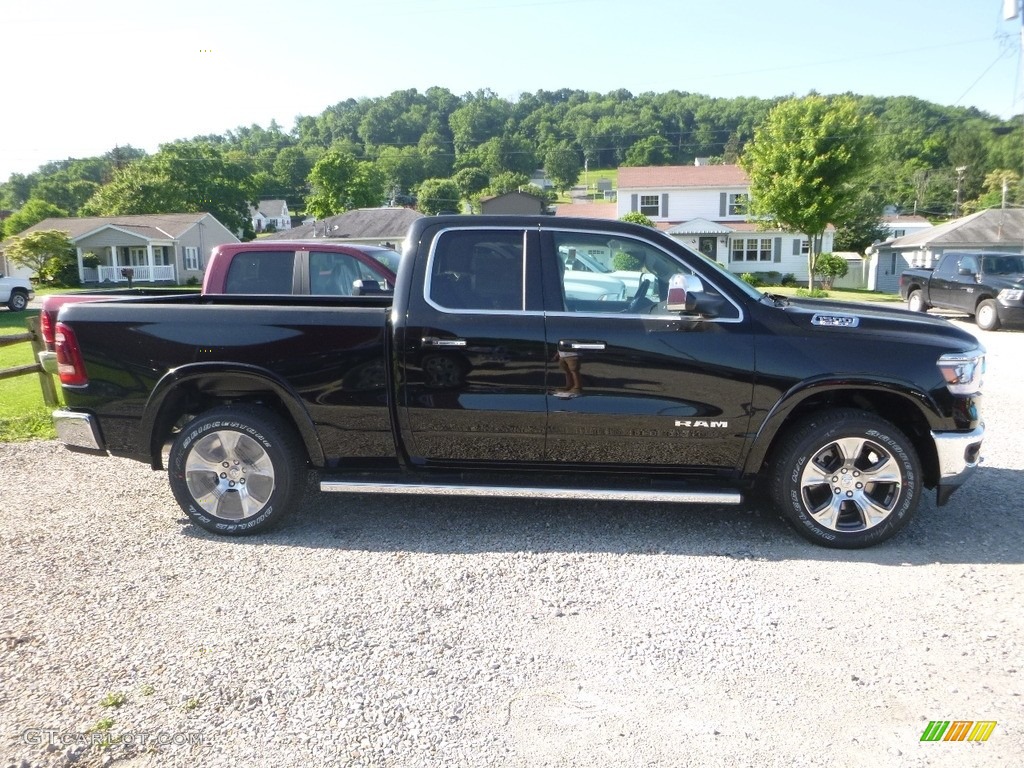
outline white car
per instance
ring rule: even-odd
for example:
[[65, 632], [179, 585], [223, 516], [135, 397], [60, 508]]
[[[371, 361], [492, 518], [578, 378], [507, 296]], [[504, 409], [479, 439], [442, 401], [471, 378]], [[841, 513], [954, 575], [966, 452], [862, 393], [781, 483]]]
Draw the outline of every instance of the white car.
[[590, 255], [585, 253], [580, 250], [560, 248], [560, 255], [565, 265], [565, 281], [590, 281], [601, 282], [601, 280], [615, 279], [623, 284], [625, 291], [624, 299], [632, 298], [636, 294], [644, 273], [636, 271], [613, 270]]
[[28, 304], [35, 296], [34, 288], [29, 280], [23, 278], [5, 277], [0, 274], [0, 304], [5, 304], [12, 311], [24, 311]]

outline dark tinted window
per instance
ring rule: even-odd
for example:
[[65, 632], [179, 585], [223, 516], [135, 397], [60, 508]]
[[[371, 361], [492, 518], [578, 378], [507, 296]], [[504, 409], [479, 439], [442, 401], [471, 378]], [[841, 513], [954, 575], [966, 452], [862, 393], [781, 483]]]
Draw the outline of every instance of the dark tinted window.
[[523, 310], [524, 233], [520, 230], [469, 230], [442, 233], [438, 238], [430, 269], [429, 296], [434, 303], [444, 308], [484, 310]]
[[239, 253], [232, 259], [227, 276], [225, 292], [231, 294], [291, 294], [294, 259], [294, 251], [254, 251]]

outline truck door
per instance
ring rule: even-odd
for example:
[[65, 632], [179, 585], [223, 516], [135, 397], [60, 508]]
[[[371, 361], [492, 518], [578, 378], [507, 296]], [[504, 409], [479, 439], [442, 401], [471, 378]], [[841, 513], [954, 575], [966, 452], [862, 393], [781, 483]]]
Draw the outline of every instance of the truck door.
[[523, 226], [459, 227], [439, 230], [433, 237], [425, 269], [418, 269], [411, 285], [409, 325], [402, 325], [395, 336], [400, 367], [397, 386], [400, 430], [413, 463], [453, 465], [463, 464], [537, 462], [543, 459], [546, 422], [545, 338], [540, 281], [537, 231]]
[[[736, 467], [745, 441], [753, 393], [754, 347], [750, 324], [737, 305], [715, 289], [712, 264], [697, 274], [706, 289], [721, 299], [715, 319], [688, 317], [667, 311], [667, 283], [674, 274], [695, 274], [677, 255], [649, 242], [605, 234], [560, 231], [553, 226], [541, 231], [542, 257], [545, 273], [546, 337], [557, 358], [553, 387], [547, 392], [549, 413], [546, 461], [580, 465], [630, 465], [677, 470], [685, 467], [721, 469]], [[610, 248], [616, 273], [631, 287], [626, 300], [592, 299], [561, 279], [574, 252]]]
[[[969, 254], [948, 253], [943, 256], [940, 263], [933, 272], [929, 282], [929, 302], [938, 307], [961, 309], [973, 314], [976, 301], [975, 294], [977, 287], [976, 273], [979, 271], [976, 256]], [[969, 274], [963, 275], [959, 273], [961, 267], [967, 269]]]

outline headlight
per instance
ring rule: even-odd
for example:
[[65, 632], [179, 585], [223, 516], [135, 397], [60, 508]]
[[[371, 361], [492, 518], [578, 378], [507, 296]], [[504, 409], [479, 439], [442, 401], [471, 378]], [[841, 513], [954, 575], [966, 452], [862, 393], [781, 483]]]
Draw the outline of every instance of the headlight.
[[999, 300], [1004, 303], [1019, 302], [1024, 298], [1024, 289], [1012, 289], [1008, 288], [1000, 291], [998, 295]]
[[952, 353], [943, 355], [937, 360], [937, 365], [942, 374], [948, 389], [954, 395], [974, 395], [980, 391], [985, 367], [985, 351], [982, 347], [965, 353]]

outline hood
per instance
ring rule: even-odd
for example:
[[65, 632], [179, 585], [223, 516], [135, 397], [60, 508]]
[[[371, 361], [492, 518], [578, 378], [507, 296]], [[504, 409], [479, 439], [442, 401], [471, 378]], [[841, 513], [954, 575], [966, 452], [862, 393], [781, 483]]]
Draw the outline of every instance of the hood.
[[825, 333], [857, 334], [862, 333], [893, 337], [894, 341], [909, 335], [941, 338], [946, 342], [955, 342], [966, 351], [981, 345], [973, 334], [954, 325], [945, 318], [876, 303], [841, 302], [824, 299], [801, 299], [793, 299], [781, 309], [794, 324]]
[[984, 278], [983, 283], [997, 290], [1001, 290], [1007, 288], [1020, 289], [1024, 288], [1024, 275], [1018, 273], [1016, 274], [1003, 275], [989, 274]]

